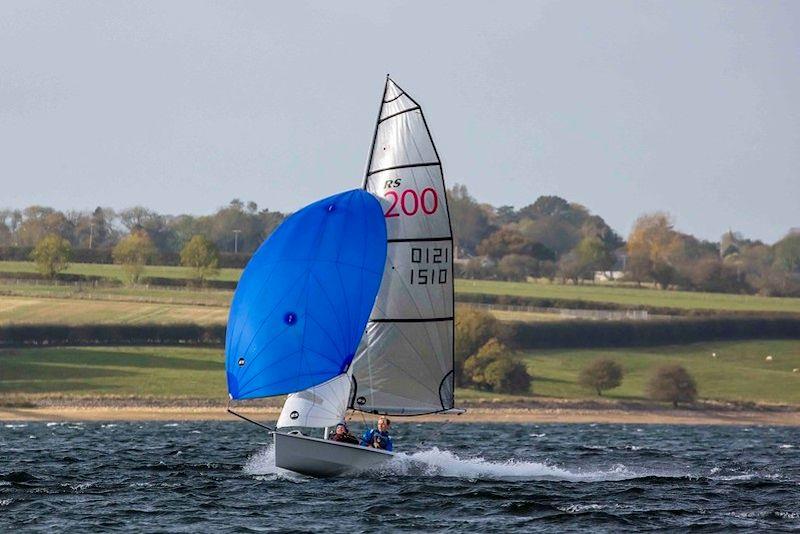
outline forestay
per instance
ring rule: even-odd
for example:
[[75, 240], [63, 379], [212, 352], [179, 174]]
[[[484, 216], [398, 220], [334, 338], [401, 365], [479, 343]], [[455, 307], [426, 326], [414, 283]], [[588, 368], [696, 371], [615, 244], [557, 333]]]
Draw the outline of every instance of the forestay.
[[363, 187], [381, 198], [387, 230], [387, 256], [382, 283], [354, 364], [355, 390], [354, 409], [376, 413], [412, 415], [442, 411], [453, 407], [453, 258], [452, 235], [441, 163], [419, 104], [387, 77]]
[[325, 382], [348, 371], [361, 338], [382, 279], [386, 255], [386, 230], [380, 203], [374, 196], [361, 190], [354, 190], [330, 197], [307, 206], [286, 219], [253, 256], [240, 278], [231, 307], [226, 338], [226, 369], [229, 394], [232, 399], [256, 398], [296, 392]]

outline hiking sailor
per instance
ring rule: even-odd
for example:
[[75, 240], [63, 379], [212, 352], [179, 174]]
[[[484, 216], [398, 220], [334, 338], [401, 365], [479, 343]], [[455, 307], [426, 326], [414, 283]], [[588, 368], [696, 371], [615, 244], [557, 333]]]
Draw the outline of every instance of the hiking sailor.
[[381, 416], [378, 420], [377, 425], [377, 429], [367, 429], [361, 439], [361, 446], [377, 448], [392, 452], [393, 445], [391, 437], [389, 436], [390, 422], [389, 417]]

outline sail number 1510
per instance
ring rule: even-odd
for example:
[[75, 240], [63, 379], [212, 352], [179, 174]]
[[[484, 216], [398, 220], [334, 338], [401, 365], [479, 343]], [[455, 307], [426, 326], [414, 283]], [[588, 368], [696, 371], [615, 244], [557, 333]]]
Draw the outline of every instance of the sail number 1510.
[[410, 284], [414, 285], [445, 284], [448, 282], [448, 269], [446, 266], [449, 262], [449, 248], [443, 247], [411, 247], [411, 255]]
[[399, 217], [401, 212], [407, 216], [412, 216], [420, 212], [426, 215], [431, 215], [435, 213], [439, 206], [438, 194], [435, 189], [429, 187], [424, 189], [419, 193], [415, 190], [411, 189], [407, 189], [399, 193], [394, 190], [389, 190], [384, 192], [384, 196], [392, 202], [385, 214], [386, 218]]

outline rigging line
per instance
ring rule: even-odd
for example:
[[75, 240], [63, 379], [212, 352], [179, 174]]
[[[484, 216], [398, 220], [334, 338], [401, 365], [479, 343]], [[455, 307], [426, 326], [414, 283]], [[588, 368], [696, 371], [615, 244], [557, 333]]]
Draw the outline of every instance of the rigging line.
[[253, 420], [247, 417], [235, 412], [229, 407], [226, 408], [227, 412], [243, 420], [265, 429], [271, 432], [276, 432], [276, 430], [268, 426]]
[[420, 108], [417, 104], [417, 106], [412, 107], [399, 112], [394, 113], [387, 116], [383, 118], [379, 119], [378, 124], [380, 124], [390, 119], [398, 116], [407, 113], [420, 110]]
[[387, 171], [407, 168], [424, 167], [441, 165], [442, 164], [438, 161], [434, 162], [428, 162], [408, 164], [404, 164], [388, 167], [367, 172], [367, 177], [371, 176], [378, 173]]

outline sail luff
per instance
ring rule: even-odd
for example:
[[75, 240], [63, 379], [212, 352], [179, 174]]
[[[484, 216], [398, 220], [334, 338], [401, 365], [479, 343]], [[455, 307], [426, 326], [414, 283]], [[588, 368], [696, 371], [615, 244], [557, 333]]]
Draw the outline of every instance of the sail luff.
[[374, 149], [377, 138], [379, 126], [380, 126], [380, 119], [386, 99], [386, 93], [388, 89], [390, 79], [389, 74], [387, 74], [381, 99], [379, 106], [374, 132], [371, 144], [364, 173], [364, 179], [361, 188], [366, 190], [369, 177], [369, 172], [371, 167]]

